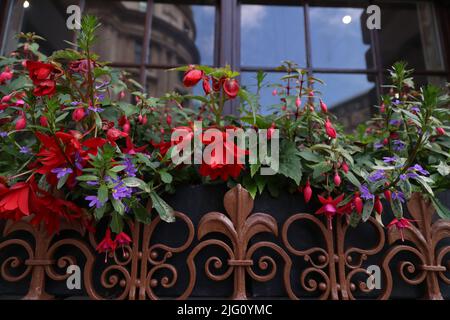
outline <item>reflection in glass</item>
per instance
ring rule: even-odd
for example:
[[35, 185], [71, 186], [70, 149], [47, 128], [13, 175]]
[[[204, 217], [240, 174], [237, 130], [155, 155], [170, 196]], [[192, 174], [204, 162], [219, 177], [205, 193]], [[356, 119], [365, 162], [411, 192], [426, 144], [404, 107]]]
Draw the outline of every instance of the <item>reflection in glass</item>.
[[372, 54], [370, 50], [370, 38], [369, 31], [365, 25], [366, 17], [365, 8], [310, 7], [310, 12], [312, 51], [312, 62], [315, 67], [344, 68], [359, 68], [364, 69], [373, 67]]
[[[201, 64], [214, 65], [214, 45], [215, 23], [215, 6], [209, 5], [181, 5], [165, 4], [155, 3], [154, 8], [150, 49], [150, 63], [156, 65], [169, 66], [191, 64]], [[152, 69], [147, 71], [147, 79], [149, 92], [154, 95], [161, 95], [165, 92], [175, 90], [181, 92], [187, 91], [182, 85], [182, 74], [179, 72], [167, 72], [161, 69]]]
[[282, 60], [291, 60], [303, 66], [305, 65], [305, 50], [304, 23], [303, 8], [299, 6], [279, 6], [257, 5], [241, 5], [241, 65], [246, 66], [252, 66], [275, 67], [280, 65]]
[[314, 88], [322, 93], [322, 98], [326, 103], [331, 111], [335, 114], [347, 130], [351, 130], [361, 123], [370, 118], [372, 107], [377, 104], [377, 99], [374, 79], [367, 75], [351, 74], [315, 74], [315, 77], [324, 81], [326, 85], [318, 85]]
[[145, 24], [145, 20], [146, 10], [143, 1], [117, 1], [95, 0], [93, 1], [86, 1], [85, 13], [97, 16], [101, 24], [98, 34], [98, 40], [94, 47], [94, 51], [99, 55], [101, 60], [105, 61], [125, 63], [140, 63], [141, 59], [139, 55], [142, 49], [142, 43]]
[[[19, 12], [23, 9], [23, 17], [21, 31], [24, 32], [33, 32], [47, 40], [39, 42], [41, 50], [45, 55], [50, 55], [53, 51], [63, 49], [69, 46], [64, 40], [72, 41], [74, 37], [74, 32], [66, 28], [66, 17], [67, 19], [66, 8], [70, 5], [78, 5], [78, 0], [42, 0], [38, 1], [29, 1], [30, 4], [28, 8], [19, 8], [24, 6], [22, 1], [17, 1], [19, 7], [17, 7], [15, 12]], [[12, 18], [14, 19], [20, 19], [19, 14]], [[11, 31], [10, 33], [11, 38], [15, 36]]]
[[421, 3], [402, 3], [381, 5], [382, 19], [382, 27], [380, 33], [380, 46], [383, 63], [385, 67], [391, 66], [395, 61], [402, 60], [407, 61], [410, 67], [420, 70], [442, 70], [444, 67], [441, 44], [440, 45], [437, 23], [432, 3], [419, 2]]
[[[282, 84], [281, 77], [285, 74], [280, 72], [268, 72], [263, 84], [264, 86], [260, 91], [260, 114], [270, 114], [281, 110], [281, 104], [279, 96], [273, 96], [272, 91], [273, 93], [274, 87], [267, 87], [267, 84]], [[241, 83], [244, 88], [252, 93], [256, 94], [257, 88], [256, 72], [241, 72]]]

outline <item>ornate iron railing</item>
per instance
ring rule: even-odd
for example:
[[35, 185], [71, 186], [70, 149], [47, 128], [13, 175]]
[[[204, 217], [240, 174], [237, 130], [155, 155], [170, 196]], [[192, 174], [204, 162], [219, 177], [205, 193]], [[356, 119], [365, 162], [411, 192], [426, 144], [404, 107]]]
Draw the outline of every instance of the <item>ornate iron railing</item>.
[[[18, 296], [28, 299], [47, 299], [74, 296], [87, 296], [92, 299], [149, 299], [170, 298], [185, 299], [196, 296], [206, 298], [216, 296], [237, 299], [270, 297], [297, 299], [311, 298], [328, 299], [385, 299], [403, 297], [402, 293], [412, 287], [413, 294], [429, 299], [449, 298], [450, 278], [450, 222], [432, 219], [434, 212], [432, 206], [423, 201], [418, 193], [407, 204], [415, 225], [404, 231], [404, 243], [395, 229], [386, 230], [371, 218], [364, 227], [372, 229], [359, 234], [356, 240], [349, 241], [353, 229], [347, 224], [346, 217], [338, 217], [331, 231], [319, 217], [309, 213], [293, 213], [286, 221], [279, 221], [275, 215], [253, 212], [254, 203], [246, 190], [238, 186], [225, 193], [224, 201], [225, 212], [207, 212], [196, 225], [187, 213], [176, 212], [178, 229], [155, 218], [149, 226], [131, 222], [126, 228], [133, 240], [132, 244], [116, 251], [105, 264], [104, 257], [95, 252], [98, 240], [96, 235], [87, 233], [82, 227], [75, 225], [63, 225], [61, 232], [50, 237], [42, 227], [34, 228], [25, 221], [6, 223], [0, 245], [0, 295]], [[75, 293], [66, 287], [68, 265], [81, 266], [82, 289]], [[367, 287], [370, 265], [380, 266], [381, 274], [381, 288]], [[299, 230], [304, 224], [315, 230], [312, 237], [298, 241]], [[184, 234], [179, 233], [180, 225], [184, 225]], [[168, 239], [174, 240], [169, 244], [164, 243]], [[400, 293], [394, 291], [401, 287]], [[319, 243], [311, 245], [311, 241]]]

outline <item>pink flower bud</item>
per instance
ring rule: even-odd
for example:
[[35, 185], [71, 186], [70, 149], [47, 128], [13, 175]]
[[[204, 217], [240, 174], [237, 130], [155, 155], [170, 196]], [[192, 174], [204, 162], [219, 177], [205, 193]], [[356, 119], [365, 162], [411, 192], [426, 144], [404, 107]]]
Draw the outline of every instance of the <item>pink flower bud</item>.
[[26, 123], [26, 118], [24, 114], [22, 114], [20, 118], [17, 121], [15, 127], [16, 130], [21, 130], [25, 129], [27, 122]]
[[167, 126], [171, 126], [172, 120], [172, 118], [170, 114], [168, 114], [166, 118], [166, 123], [169, 125]]
[[310, 203], [308, 202], [311, 200], [312, 194], [312, 190], [310, 186], [309, 180], [308, 180], [303, 191], [304, 199], [306, 203]]
[[341, 167], [344, 172], [347, 173], [349, 172], [349, 168], [346, 162], [345, 161], [343, 162]]
[[327, 113], [328, 111], [327, 105], [320, 99], [320, 106], [321, 110], [323, 113]]
[[441, 136], [445, 135], [446, 132], [445, 131], [442, 127], [438, 127], [437, 126], [436, 131], [439, 136]]
[[297, 108], [299, 108], [301, 105], [301, 100], [298, 96], [296, 99], [296, 102], [295, 103]]
[[359, 195], [359, 192], [356, 192], [354, 198], [353, 203], [354, 201], [355, 208], [357, 213], [360, 214], [362, 213], [363, 209], [363, 202]]
[[336, 172], [334, 178], [334, 183], [336, 187], [339, 187], [341, 183], [341, 178], [338, 173], [339, 172]]
[[375, 211], [379, 214], [382, 214], [383, 210], [383, 206], [380, 200], [379, 196], [376, 196], [374, 206]]
[[275, 88], [272, 92], [272, 95], [275, 96], [277, 95], [277, 91]]
[[85, 111], [83, 107], [76, 108], [72, 115], [72, 119], [77, 122], [81, 121], [85, 116]]
[[40, 125], [44, 127], [47, 127], [48, 125], [48, 120], [46, 116], [41, 116], [39, 120], [40, 121]]

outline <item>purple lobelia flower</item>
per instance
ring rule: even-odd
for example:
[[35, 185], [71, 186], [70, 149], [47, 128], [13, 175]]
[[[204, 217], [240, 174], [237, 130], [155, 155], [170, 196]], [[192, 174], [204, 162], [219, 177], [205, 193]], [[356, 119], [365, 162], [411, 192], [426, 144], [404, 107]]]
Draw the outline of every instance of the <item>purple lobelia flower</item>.
[[122, 181], [119, 180], [115, 186], [113, 187], [112, 194], [114, 199], [116, 200], [120, 200], [123, 198], [127, 198], [131, 197], [132, 193], [132, 189], [125, 186]]
[[105, 110], [99, 107], [90, 106], [89, 105], [88, 110], [98, 113], [99, 113]]
[[398, 160], [398, 158], [396, 157], [383, 157], [383, 162], [388, 164], [392, 163], [396, 163]]
[[369, 175], [368, 180], [371, 182], [375, 182], [380, 180], [384, 178], [385, 178], [385, 172], [382, 170], [378, 170]]
[[420, 107], [416, 105], [416, 106], [411, 107], [411, 111], [415, 112], [416, 113], [420, 113]]
[[77, 153], [76, 151], [75, 156], [75, 167], [80, 170], [84, 169], [83, 168], [82, 163], [83, 160], [78, 151]]
[[395, 105], [397, 105], [401, 104], [401, 101], [399, 99], [396, 99], [391, 102]]
[[364, 198], [362, 199], [367, 200], [374, 199], [374, 195], [371, 193], [366, 185], [361, 185], [359, 189], [361, 194], [361, 198]]
[[414, 171], [420, 173], [421, 175], [428, 176], [429, 174], [430, 173], [421, 166], [422, 165], [416, 164], [414, 166], [409, 168], [408, 170], [410, 171]]
[[398, 200], [403, 203], [405, 202], [405, 198], [403, 192], [399, 191], [393, 191], [391, 197], [392, 195], [392, 199], [397, 200]]
[[400, 126], [401, 124], [401, 120], [397, 119], [393, 119], [389, 121], [390, 125], [396, 126]]
[[399, 140], [393, 140], [393, 147], [394, 151], [401, 151], [405, 148], [406, 144], [403, 141]]
[[125, 168], [125, 173], [130, 177], [135, 177], [136, 175], [137, 170], [134, 165], [131, 159], [132, 158], [125, 158], [124, 162]]
[[374, 149], [378, 150], [379, 149], [383, 148], [384, 146], [384, 144], [380, 142], [376, 142], [378, 143], [374, 143]]
[[62, 179], [65, 176], [74, 172], [73, 171], [71, 168], [55, 168], [50, 171], [55, 174], [57, 174], [56, 175], [58, 179]]
[[8, 136], [8, 132], [0, 131], [0, 137], [3, 138], [7, 136]]
[[104, 204], [99, 200], [97, 196], [87, 196], [86, 195], [85, 200], [90, 201], [89, 206], [90, 207], [94, 207], [94, 205], [97, 209], [102, 207]]
[[29, 147], [25, 146], [21, 146], [19, 149], [19, 152], [23, 154], [31, 154], [31, 149]]

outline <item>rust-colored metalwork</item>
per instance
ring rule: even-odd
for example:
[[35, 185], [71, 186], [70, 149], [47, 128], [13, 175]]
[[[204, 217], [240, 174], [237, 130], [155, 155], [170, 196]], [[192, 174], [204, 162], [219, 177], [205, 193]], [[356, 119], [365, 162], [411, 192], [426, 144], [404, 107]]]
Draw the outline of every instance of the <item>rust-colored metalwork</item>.
[[[82, 263], [84, 294], [93, 299], [152, 299], [169, 298], [186, 299], [191, 297], [196, 288], [205, 284], [199, 282], [200, 274], [205, 275], [208, 281], [219, 282], [227, 281], [233, 286], [232, 299], [244, 299], [255, 297], [249, 287], [258, 282], [282, 281], [278, 285], [284, 290], [286, 298], [298, 299], [315, 297], [321, 299], [348, 299], [367, 298], [372, 289], [365, 284], [368, 274], [367, 267], [372, 264], [380, 265], [384, 275], [382, 290], [372, 292], [371, 298], [386, 299], [391, 298], [393, 289], [400, 280], [412, 285], [424, 284], [426, 299], [443, 299], [441, 287], [450, 285], [450, 245], [450, 222], [432, 219], [435, 210], [416, 193], [408, 204], [408, 209], [414, 221], [414, 227], [404, 230], [405, 242], [401, 242], [399, 233], [393, 228], [386, 232], [372, 217], [364, 227], [372, 229], [371, 241], [364, 239], [350, 244], [349, 238], [352, 230], [347, 221], [347, 216], [337, 217], [331, 231], [319, 217], [309, 213], [292, 214], [286, 221], [277, 221], [276, 217], [265, 213], [253, 213], [254, 202], [247, 191], [238, 185], [224, 195], [224, 206], [226, 213], [216, 212], [206, 213], [195, 226], [188, 213], [175, 212], [179, 227], [181, 222], [186, 232], [176, 235], [181, 244], [169, 245], [161, 242], [158, 237], [161, 227], [172, 228], [156, 217], [149, 225], [130, 222], [125, 228], [132, 238], [132, 243], [111, 253], [105, 264], [105, 257], [94, 252], [98, 241], [103, 235], [100, 227], [98, 234], [87, 234], [82, 226], [63, 224], [60, 234], [48, 235], [42, 226], [32, 226], [26, 221], [8, 222], [3, 231], [3, 238], [0, 242], [0, 280], [5, 283], [27, 283], [28, 291], [23, 299], [58, 299], [48, 292], [48, 281], [58, 282], [65, 281], [70, 276], [63, 271], [68, 265]], [[295, 241], [295, 228], [307, 225], [315, 229], [314, 238], [317, 244], [304, 245]], [[402, 261], [405, 252], [415, 256], [416, 260]], [[215, 248], [213, 255], [205, 258], [207, 248]], [[79, 253], [75, 258], [71, 253], [74, 249]], [[160, 292], [171, 291], [171, 295], [164, 295]], [[396, 262], [399, 272], [392, 267]]]
[[[450, 246], [438, 247], [439, 243], [446, 238], [450, 238], [450, 221], [438, 220], [433, 223], [432, 220], [435, 213], [435, 209], [431, 203], [424, 201], [420, 194], [414, 194], [408, 203], [408, 210], [414, 221], [415, 226], [408, 228], [404, 232], [405, 243], [400, 243], [401, 237], [398, 231], [393, 228], [388, 231], [388, 242], [391, 246], [383, 262], [383, 269], [386, 276], [387, 284], [385, 291], [382, 298], [388, 298], [392, 290], [393, 286], [392, 276], [389, 265], [393, 258], [400, 252], [409, 252], [419, 259], [420, 264], [416, 265], [411, 261], [403, 261], [399, 263], [398, 267], [401, 278], [410, 285], [417, 285], [424, 282], [426, 283], [425, 299], [439, 300], [443, 299], [439, 283], [439, 278], [446, 285], [450, 285], [450, 279], [445, 275], [446, 271], [450, 271], [450, 258], [445, 259], [446, 255], [450, 253]], [[417, 271], [419, 273], [412, 278], [408, 277], [407, 273], [411, 275]]]

